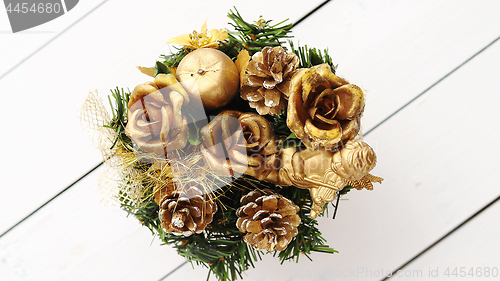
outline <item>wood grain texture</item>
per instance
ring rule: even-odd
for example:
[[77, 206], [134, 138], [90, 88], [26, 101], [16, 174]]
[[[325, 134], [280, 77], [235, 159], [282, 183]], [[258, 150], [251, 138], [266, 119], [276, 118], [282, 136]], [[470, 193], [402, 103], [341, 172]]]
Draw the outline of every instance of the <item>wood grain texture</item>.
[[0, 12], [0, 57], [2, 62], [0, 65], [0, 78], [13, 68], [34, 53], [40, 48], [49, 43], [60, 35], [65, 30], [83, 18], [90, 12], [101, 4], [107, 1], [101, 0], [89, 0], [87, 1], [81, 1], [71, 10], [67, 13], [49, 22], [15, 34], [12, 33], [7, 13]]
[[0, 239], [0, 270], [0, 280], [14, 280], [10, 276], [24, 280], [158, 280], [184, 260], [170, 247], [161, 247], [159, 239], [152, 236], [149, 230], [115, 206], [103, 206], [99, 204], [99, 195], [96, 188], [96, 183], [103, 169], [98, 169], [47, 206]]
[[[395, 1], [387, 0], [365, 1], [353, 1], [335, 0], [326, 5], [316, 14], [295, 29], [294, 34], [300, 43], [323, 49], [328, 48], [333, 60], [338, 66], [338, 74], [346, 78], [352, 83], [361, 87], [367, 93], [367, 103], [362, 123], [364, 132], [369, 130], [430, 86], [492, 41], [500, 35], [500, 22], [497, 16], [500, 12], [500, 2], [494, 0], [468, 1]], [[315, 28], [319, 32], [310, 32]]]
[[395, 273], [391, 280], [422, 280], [425, 278], [439, 280], [439, 279], [472, 280], [496, 280], [500, 275], [500, 257], [498, 253], [500, 252], [500, 244], [497, 239], [500, 235], [500, 229], [496, 224], [500, 215], [500, 202], [497, 202], [479, 215], [460, 229], [432, 248], [406, 267]]
[[[11, 214], [0, 218], [0, 233], [2, 233], [87, 172], [101, 161], [101, 157], [80, 125], [79, 110], [89, 91], [98, 90], [104, 99], [115, 86], [132, 89], [138, 84], [148, 81], [149, 77], [140, 73], [134, 66], [152, 66], [160, 54], [169, 53], [172, 46], [164, 44], [167, 40], [178, 35], [200, 29], [204, 21], [208, 18], [208, 28], [225, 28], [229, 19], [225, 16], [235, 3], [231, 1], [218, 2], [192, 1], [175, 7], [169, 2], [151, 1], [108, 1], [35, 55], [0, 80], [0, 93], [2, 100], [0, 107], [0, 118], [11, 122], [0, 122], [0, 131], [4, 137], [0, 140], [1, 146], [7, 148], [2, 156], [5, 160], [0, 163], [0, 177], [3, 181], [2, 186], [10, 187], [0, 198], [0, 212]], [[311, 1], [306, 3], [282, 7], [281, 3], [267, 4], [269, 8], [263, 15], [270, 19], [296, 21], [321, 2]], [[244, 18], [257, 19], [261, 11], [250, 9], [250, 5], [264, 5], [265, 1], [241, 2], [238, 6]]]

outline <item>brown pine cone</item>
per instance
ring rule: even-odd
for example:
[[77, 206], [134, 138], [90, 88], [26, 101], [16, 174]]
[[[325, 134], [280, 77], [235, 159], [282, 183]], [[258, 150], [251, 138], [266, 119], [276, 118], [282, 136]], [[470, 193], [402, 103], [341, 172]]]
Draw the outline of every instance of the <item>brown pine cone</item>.
[[274, 251], [274, 250], [283, 251], [294, 237], [299, 233], [297, 227], [300, 223], [300, 218], [297, 214], [299, 207], [295, 205], [292, 201], [278, 194], [274, 194], [270, 189], [254, 190], [241, 198], [241, 206], [237, 211], [238, 220], [236, 224], [239, 230], [247, 233], [244, 237], [244, 241], [259, 250], [263, 250]]
[[212, 222], [213, 214], [217, 211], [217, 207], [215, 203], [210, 201], [203, 193], [203, 188], [195, 183], [188, 187], [181, 189], [173, 183], [169, 183], [166, 188], [158, 192], [161, 196], [164, 194], [159, 203], [160, 208], [159, 212], [159, 216], [162, 228], [168, 233], [181, 234], [185, 236], [189, 236], [195, 233], [201, 233], [208, 224]]
[[241, 96], [244, 100], [248, 100], [251, 107], [256, 109], [260, 115], [273, 114], [280, 114], [284, 108], [286, 109], [289, 92], [290, 81], [298, 66], [299, 60], [297, 56], [293, 53], [288, 53], [281, 47], [266, 47], [260, 52], [253, 55], [251, 60], [248, 64], [246, 71], [246, 79], [244, 79]]

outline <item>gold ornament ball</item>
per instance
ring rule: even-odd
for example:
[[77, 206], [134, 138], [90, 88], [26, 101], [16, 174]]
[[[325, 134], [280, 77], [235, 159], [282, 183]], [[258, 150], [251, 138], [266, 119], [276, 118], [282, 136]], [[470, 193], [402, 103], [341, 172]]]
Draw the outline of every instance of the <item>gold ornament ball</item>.
[[195, 95], [198, 91], [202, 102], [206, 110], [213, 110], [221, 108], [228, 104], [237, 95], [239, 88], [239, 74], [235, 64], [226, 54], [218, 50], [210, 48], [202, 48], [194, 51], [185, 56], [181, 61], [176, 71], [177, 78], [191, 95]]

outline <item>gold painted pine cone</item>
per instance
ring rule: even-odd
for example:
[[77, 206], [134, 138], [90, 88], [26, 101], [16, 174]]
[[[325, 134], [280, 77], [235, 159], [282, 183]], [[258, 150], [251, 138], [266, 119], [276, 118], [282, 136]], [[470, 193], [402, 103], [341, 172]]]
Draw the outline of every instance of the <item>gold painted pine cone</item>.
[[162, 197], [159, 202], [160, 209], [159, 212], [159, 217], [162, 227], [166, 232], [180, 235], [189, 236], [196, 233], [201, 233], [208, 224], [212, 222], [214, 213], [217, 211], [217, 205], [208, 199], [203, 193], [203, 188], [194, 181], [191, 186], [186, 186], [183, 190], [179, 190], [174, 183], [169, 183], [166, 188], [158, 192]]
[[153, 82], [149, 82], [136, 86], [130, 96], [128, 107], [128, 122], [125, 129], [126, 133], [142, 151], [154, 153], [159, 156], [167, 156], [167, 151], [180, 149], [186, 146], [188, 133], [186, 117], [181, 115], [181, 108], [189, 103], [189, 98], [187, 94], [172, 74], [158, 74]]
[[246, 69], [246, 76], [243, 81], [241, 97], [245, 100], [249, 101], [250, 107], [255, 108], [260, 115], [273, 114], [280, 114], [282, 110], [286, 109], [289, 92], [290, 81], [298, 66], [299, 60], [297, 56], [293, 53], [288, 53], [281, 47], [264, 47], [262, 51], [254, 54]]
[[288, 109], [287, 124], [291, 131], [309, 148], [317, 148], [321, 147], [334, 150], [341, 146], [341, 143], [353, 139], [358, 134], [360, 127], [360, 119], [364, 109], [364, 95], [362, 91], [359, 87], [348, 82], [332, 73], [330, 67], [326, 64], [322, 64], [311, 68], [299, 70], [292, 78]]
[[275, 251], [273, 250], [283, 251], [291, 241], [298, 233], [297, 227], [301, 221], [298, 214], [299, 208], [290, 200], [278, 194], [274, 194], [270, 189], [254, 190], [241, 198], [241, 206], [236, 212], [238, 219], [236, 223], [238, 228], [242, 232], [247, 234], [244, 237], [244, 241], [259, 250]]
[[214, 171], [223, 176], [238, 176], [238, 174], [246, 174], [261, 180], [265, 179], [272, 171], [278, 168], [279, 161], [278, 154], [279, 150], [272, 126], [264, 117], [254, 113], [245, 113], [229, 110], [220, 113], [207, 125], [201, 129], [201, 133], [203, 141], [203, 147], [201, 150], [205, 163]]

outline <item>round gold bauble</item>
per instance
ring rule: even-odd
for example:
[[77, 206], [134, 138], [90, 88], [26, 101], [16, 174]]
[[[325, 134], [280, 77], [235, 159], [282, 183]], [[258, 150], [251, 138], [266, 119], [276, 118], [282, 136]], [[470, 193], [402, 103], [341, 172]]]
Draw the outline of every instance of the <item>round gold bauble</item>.
[[202, 48], [194, 51], [185, 56], [181, 61], [176, 71], [176, 76], [186, 89], [190, 95], [196, 97], [198, 92], [205, 110], [212, 110], [221, 108], [228, 104], [236, 95], [239, 89], [239, 74], [235, 64], [226, 54], [218, 50], [210, 48]]

